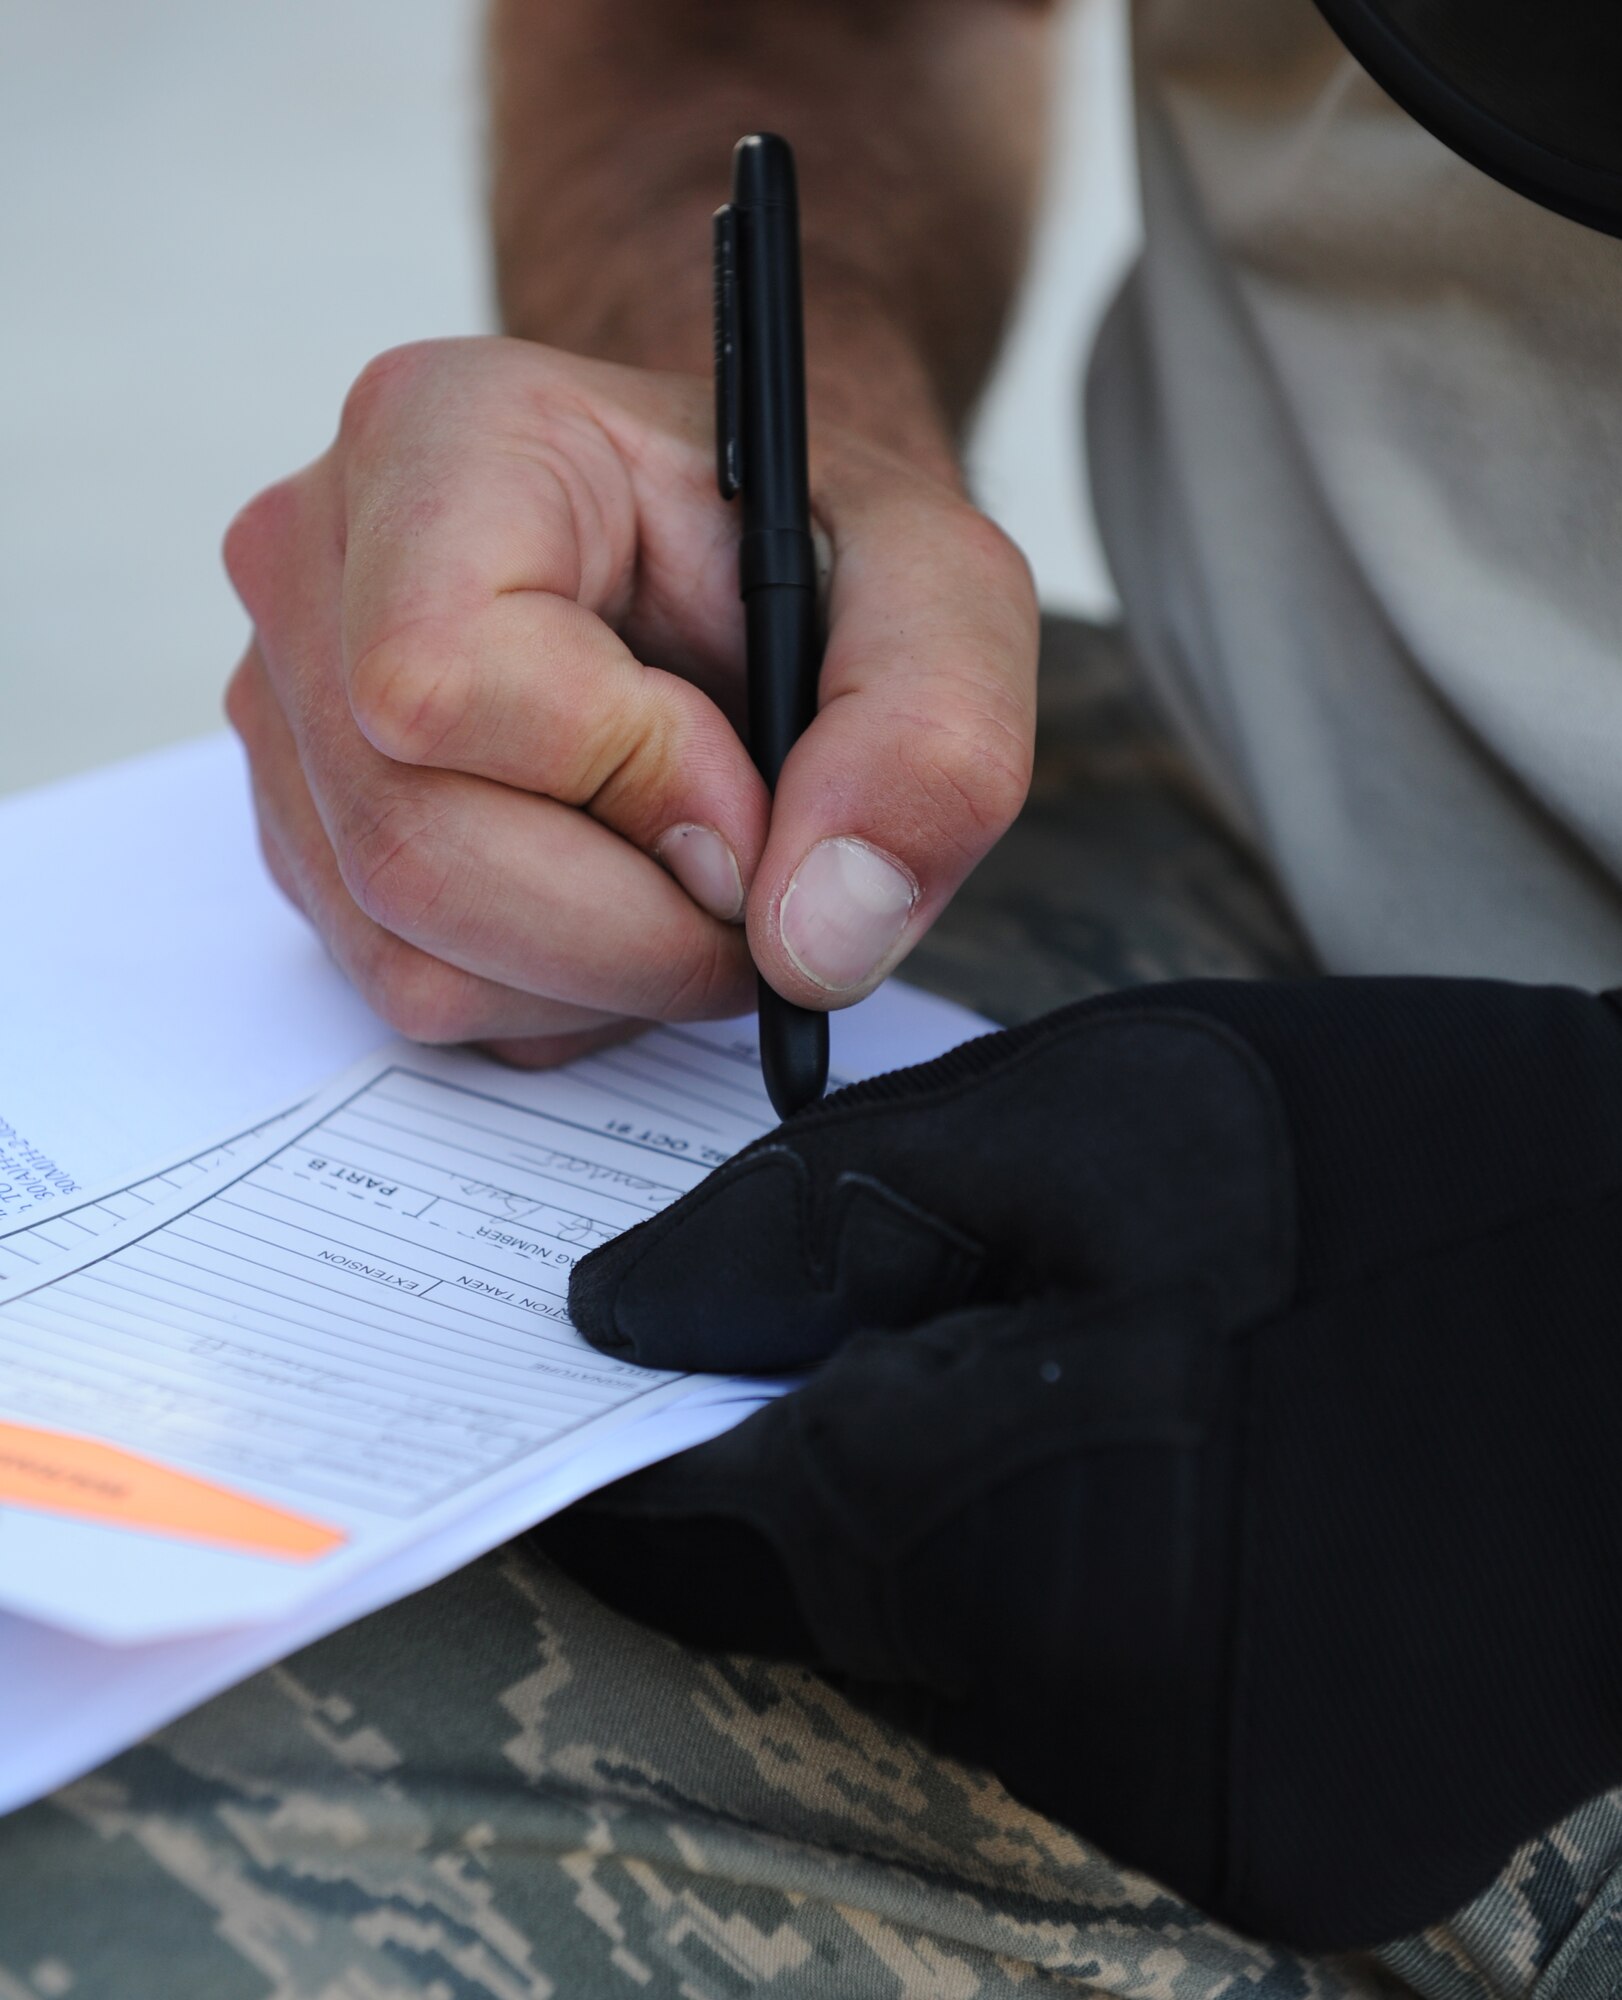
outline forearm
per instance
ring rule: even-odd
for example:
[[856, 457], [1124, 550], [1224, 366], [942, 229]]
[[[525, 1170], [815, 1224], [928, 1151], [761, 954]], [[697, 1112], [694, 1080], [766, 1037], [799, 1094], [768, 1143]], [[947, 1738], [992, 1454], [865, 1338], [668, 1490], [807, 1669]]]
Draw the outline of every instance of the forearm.
[[778, 129], [794, 143], [800, 162], [808, 347], [814, 413], [852, 426], [941, 471], [951, 466], [951, 438], [986, 374], [1024, 254], [1041, 155], [1051, 22], [1047, 8], [1011, 0], [522, 0], [493, 0], [490, 27], [493, 216], [500, 306], [508, 330], [586, 353], [644, 366], [705, 370], [710, 346], [709, 214], [724, 195], [730, 144], [746, 130]]

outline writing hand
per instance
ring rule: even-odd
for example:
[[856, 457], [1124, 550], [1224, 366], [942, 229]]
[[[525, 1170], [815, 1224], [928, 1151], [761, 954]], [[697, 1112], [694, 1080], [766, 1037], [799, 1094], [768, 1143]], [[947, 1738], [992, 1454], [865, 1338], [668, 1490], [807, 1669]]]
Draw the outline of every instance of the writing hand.
[[751, 956], [785, 996], [818, 1007], [857, 999], [902, 958], [1023, 801], [1033, 727], [1035, 614], [1027, 571], [1011, 545], [951, 487], [881, 448], [830, 430], [813, 439], [813, 504], [830, 549], [829, 638], [820, 709], [769, 803], [742, 744], [742, 617], [736, 589], [736, 520], [715, 495], [708, 384], [579, 359], [521, 341], [490, 339], [427, 344], [386, 354], [357, 380], [331, 450], [245, 507], [226, 536], [226, 566], [255, 626], [227, 706], [247, 749], [268, 865], [381, 1015], [419, 1040], [481, 1040], [515, 1061], [556, 1061], [639, 1020], [741, 1013], [752, 1004]]

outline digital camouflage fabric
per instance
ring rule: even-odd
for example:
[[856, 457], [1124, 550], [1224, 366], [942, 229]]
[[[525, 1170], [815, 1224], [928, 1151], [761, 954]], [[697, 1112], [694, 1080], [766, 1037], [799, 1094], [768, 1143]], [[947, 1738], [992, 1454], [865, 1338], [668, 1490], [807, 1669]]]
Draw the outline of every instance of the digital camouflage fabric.
[[[1314, 1959], [1238, 1937], [1011, 1799], [987, 1776], [934, 1756], [801, 1670], [692, 1653], [609, 1614], [521, 1542], [327, 1640], [221, 1697], [52, 1799], [0, 1821], [0, 2000], [706, 2000], [1016, 2000], [1055, 1991], [1162, 2000], [1609, 2000], [1622, 1992], [1622, 1793], [1596, 1801], [1524, 1847], [1500, 1879], [1448, 1924], [1362, 1959]], [[1162, 738], [1133, 708], [1113, 640], [1069, 627], [1048, 634], [1041, 766], [1031, 808], [913, 963], [913, 976], [1008, 1020], [1108, 987], [1192, 974], [1285, 972], [1301, 964], [1292, 934], [1261, 879], [1215, 828]]]

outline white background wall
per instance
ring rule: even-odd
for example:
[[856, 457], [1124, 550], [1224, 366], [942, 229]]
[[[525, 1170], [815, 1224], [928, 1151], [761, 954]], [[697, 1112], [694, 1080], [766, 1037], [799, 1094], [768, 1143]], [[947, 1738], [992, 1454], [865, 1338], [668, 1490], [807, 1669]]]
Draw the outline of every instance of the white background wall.
[[[218, 563], [219, 533], [242, 499], [324, 448], [347, 384], [372, 353], [411, 337], [482, 330], [490, 323], [481, 233], [475, 0], [139, 0], [0, 0], [0, 525], [0, 792], [216, 727], [220, 692], [245, 630]], [[1089, 0], [1066, 29], [1063, 131], [1030, 285], [970, 447], [980, 496], [1028, 550], [1049, 603], [1098, 611], [1110, 602], [1083, 498], [1078, 406], [1080, 356], [1133, 239], [1120, 0]]]

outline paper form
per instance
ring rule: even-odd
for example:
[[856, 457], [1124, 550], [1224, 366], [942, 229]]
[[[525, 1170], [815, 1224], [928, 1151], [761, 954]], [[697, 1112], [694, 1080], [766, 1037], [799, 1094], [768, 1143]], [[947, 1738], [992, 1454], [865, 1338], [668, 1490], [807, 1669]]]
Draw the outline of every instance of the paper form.
[[[614, 1426], [695, 1393], [695, 1383], [597, 1355], [567, 1322], [568, 1271], [583, 1252], [669, 1203], [771, 1122], [748, 1024], [662, 1029], [553, 1073], [517, 1074], [467, 1053], [392, 1047], [235, 1153], [224, 1177], [97, 1203], [112, 1224], [70, 1266], [0, 1284], [0, 1564], [0, 1605], [106, 1639], [130, 1641], [273, 1617], [548, 1471]], [[865, 1005], [851, 1031], [850, 1076], [936, 1053], [977, 1025], [959, 1010], [895, 987]], [[85, 1439], [128, 1455], [127, 1480], [106, 1460], [102, 1517], [75, 1452]], [[151, 1492], [151, 1466], [196, 1482], [170, 1493], [160, 1521], [130, 1495]], [[226, 1521], [230, 1502], [268, 1510], [254, 1534]]]
[[340, 1585], [267, 1622], [148, 1644], [113, 1646], [0, 1611], [0, 1814], [52, 1791], [232, 1684], [333, 1631], [443, 1577], [583, 1495], [633, 1469], [715, 1436], [761, 1404], [769, 1390], [714, 1378], [681, 1401], [619, 1426], [526, 1485], [499, 1497]]
[[273, 1119], [97, 1198], [86, 1200], [85, 1191], [76, 1187], [53, 1198], [41, 1193], [21, 1203], [12, 1213], [24, 1219], [6, 1219], [6, 1211], [0, 1207], [0, 1290], [10, 1281], [24, 1278], [41, 1279], [66, 1264], [81, 1261], [94, 1243], [185, 1187], [197, 1190], [205, 1183], [221, 1177], [275, 1127], [287, 1126], [298, 1115], [296, 1106]]
[[82, 1194], [82, 1188], [58, 1162], [0, 1115], [0, 1222], [38, 1206]]
[[[0, 1300], [39, 1287], [199, 1205], [210, 1188], [249, 1171], [277, 1149], [252, 1129], [271, 1105], [291, 1105], [387, 1036], [264, 875], [237, 746], [223, 735], [0, 802], [0, 907], [7, 913], [6, 976], [0, 980], [0, 1139], [19, 1182], [0, 1205]], [[462, 1506], [443, 1506], [400, 1528], [400, 1542], [370, 1566], [223, 1556], [198, 1544], [0, 1503], [0, 1605], [17, 1603], [3, 1587], [27, 1536], [48, 1524], [57, 1539], [56, 1623], [0, 1608], [0, 1812], [45, 1793], [232, 1683], [366, 1613], [428, 1585], [601, 1484], [719, 1432], [782, 1386], [697, 1377], [630, 1403], [622, 1420], [584, 1427], [510, 1471], [477, 1481]], [[985, 1025], [961, 1010], [892, 984], [861, 1006], [833, 1017], [833, 1067], [847, 1078], [926, 1059]], [[215, 1574], [151, 1574], [156, 1554], [279, 1575], [304, 1596], [240, 1625]], [[113, 1584], [142, 1550], [142, 1578], [181, 1587], [178, 1603], [145, 1593], [133, 1609], [184, 1611], [181, 1636], [130, 1639], [143, 1628]], [[479, 1084], [519, 1104], [546, 1108], [554, 1078], [520, 1077], [474, 1059], [410, 1054], [410, 1065], [473, 1064]], [[619, 1074], [613, 1088], [664, 1103], [635, 1049], [606, 1052], [637, 1074]], [[170, 1458], [172, 1470], [256, 1500], [264, 1490]], [[752, 1062], [752, 1023], [687, 1031], [728, 1044]], [[66, 1435], [131, 1450], [89, 1415]], [[281, 1136], [301, 1132], [329, 1099], [313, 1100]], [[0, 1403], [0, 1420], [52, 1431]], [[42, 1551], [29, 1539], [28, 1574], [39, 1580]]]
[[[0, 801], [0, 907], [5, 919], [0, 1001], [0, 1112], [30, 1149], [83, 1189], [98, 1190], [177, 1160], [296, 1101], [385, 1042], [391, 1033], [331, 963], [315, 935], [269, 880], [258, 852], [250, 795], [239, 747], [220, 734]], [[22, 1204], [0, 1200], [0, 1220]]]
[[[328, 958], [314, 933], [269, 880], [258, 851], [249, 787], [237, 743], [223, 733], [0, 801], [0, 907], [6, 923], [0, 994], [0, 1152], [8, 1122], [30, 1163], [44, 1161], [59, 1175], [0, 1203], [0, 1234], [27, 1192], [29, 1221], [48, 1215], [57, 1189], [67, 1182], [96, 1193], [158, 1173], [307, 1095], [388, 1040], [390, 1032]], [[894, 1010], [875, 1001], [832, 1018], [833, 1064], [851, 1075], [922, 1059], [939, 1047], [940, 1021], [955, 1040], [985, 1025], [941, 1002]]]
[[[260, 1159], [194, 1204], [183, 1188], [111, 1230], [91, 1261], [41, 1285], [25, 1279], [0, 1310], [0, 1419], [34, 1431], [34, 1461], [84, 1435], [255, 1498], [331, 1533], [328, 1567], [370, 1564], [425, 1518], [456, 1507], [476, 1486], [672, 1384], [587, 1349], [567, 1323], [567, 1274], [577, 1255], [678, 1195], [763, 1123], [744, 1075], [700, 1034], [618, 1063], [633, 1081], [662, 1070], [688, 1098], [696, 1079], [710, 1084], [723, 1109], [623, 1087], [615, 1069], [550, 1079], [545, 1112], [504, 1097], [517, 1080], [470, 1056], [437, 1058], [403, 1050], [346, 1083]], [[202, 1503], [184, 1542], [8, 1509], [0, 1545], [0, 1595], [14, 1606], [123, 1637], [268, 1615], [310, 1589], [285, 1563], [243, 1559], [224, 1532], [212, 1547]], [[19, 1496], [0, 1436], [0, 1505]]]

